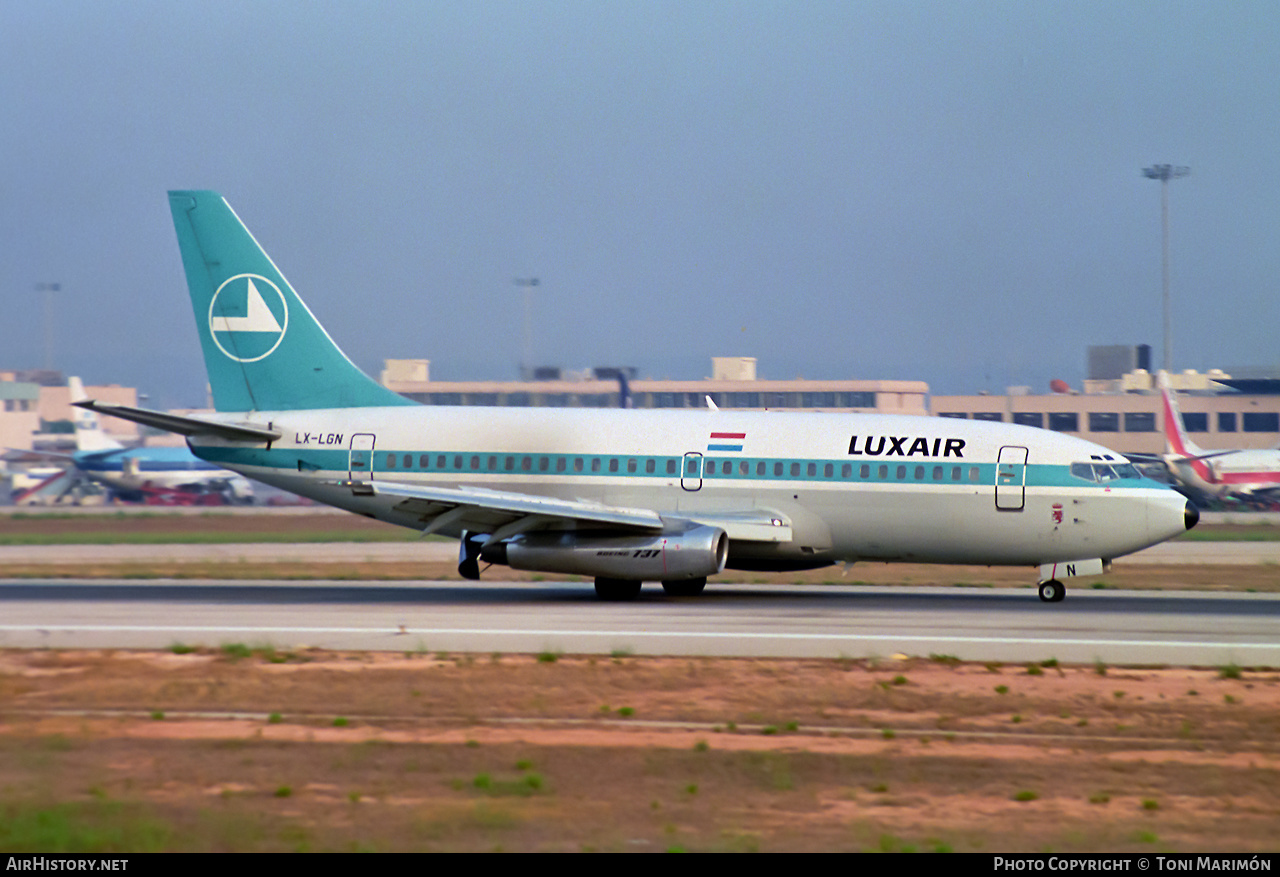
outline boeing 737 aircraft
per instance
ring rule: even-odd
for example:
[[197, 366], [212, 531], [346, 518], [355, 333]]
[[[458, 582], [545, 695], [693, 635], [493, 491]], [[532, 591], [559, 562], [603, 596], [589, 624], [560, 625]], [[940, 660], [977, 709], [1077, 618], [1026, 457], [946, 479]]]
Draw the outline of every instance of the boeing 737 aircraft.
[[345, 357], [220, 194], [184, 190], [168, 195], [215, 404], [215, 414], [192, 418], [90, 401], [81, 406], [184, 434], [196, 456], [269, 484], [366, 516], [460, 539], [459, 571], [478, 579], [482, 562], [526, 570], [592, 576], [601, 599], [634, 599], [645, 581], [659, 581], [670, 595], [695, 595], [724, 568], [798, 570], [855, 560], [1040, 566], [1040, 599], [1055, 603], [1066, 595], [1060, 577], [1101, 573], [1112, 559], [1172, 537], [1197, 523], [1197, 509], [1173, 490], [1143, 477], [1120, 456], [1101, 446], [1053, 432], [1013, 425], [918, 416], [681, 410], [432, 407], [417, 405], [370, 380]]
[[1158, 378], [1163, 400], [1166, 453], [1162, 458], [1172, 477], [1192, 494], [1202, 493], [1217, 499], [1227, 499], [1245, 502], [1266, 502], [1280, 499], [1280, 449], [1236, 450], [1203, 450], [1189, 439], [1174, 393], [1165, 374], [1161, 372]]

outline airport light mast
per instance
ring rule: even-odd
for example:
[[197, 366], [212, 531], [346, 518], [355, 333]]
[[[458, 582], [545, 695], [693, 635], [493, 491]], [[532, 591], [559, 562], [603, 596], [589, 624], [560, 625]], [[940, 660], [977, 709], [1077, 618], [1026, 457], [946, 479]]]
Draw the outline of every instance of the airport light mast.
[[533, 379], [534, 366], [532, 360], [531, 296], [533, 288], [539, 286], [539, 280], [536, 276], [532, 278], [517, 278], [513, 281], [515, 285], [523, 290], [524, 318], [522, 356], [519, 370], [521, 379], [527, 381]]
[[41, 282], [36, 284], [35, 288], [38, 293], [43, 293], [44, 301], [44, 348], [44, 370], [53, 370], [53, 293], [62, 291], [60, 283], [48, 282]]
[[1169, 263], [1168, 196], [1168, 182], [1172, 179], [1177, 179], [1190, 175], [1190, 167], [1161, 164], [1142, 169], [1144, 177], [1161, 181], [1162, 243], [1163, 330], [1164, 333], [1163, 369], [1172, 375], [1172, 350]]

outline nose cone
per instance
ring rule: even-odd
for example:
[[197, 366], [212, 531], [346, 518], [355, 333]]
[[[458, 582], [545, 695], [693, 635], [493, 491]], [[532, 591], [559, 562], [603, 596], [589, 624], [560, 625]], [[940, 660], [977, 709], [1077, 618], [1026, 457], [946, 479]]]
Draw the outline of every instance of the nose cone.
[[1196, 526], [1200, 518], [1200, 513], [1197, 507], [1192, 502], [1188, 501], [1185, 503], [1184, 518], [1185, 529], [1190, 530]]

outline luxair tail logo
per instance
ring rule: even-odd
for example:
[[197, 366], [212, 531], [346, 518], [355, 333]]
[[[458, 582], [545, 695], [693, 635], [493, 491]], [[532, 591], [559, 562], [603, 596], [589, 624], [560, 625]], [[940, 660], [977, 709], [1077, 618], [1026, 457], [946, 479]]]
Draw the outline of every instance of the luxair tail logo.
[[273, 282], [259, 275], [241, 274], [226, 280], [213, 295], [209, 311], [209, 327], [211, 336], [218, 347], [226, 356], [236, 361], [245, 363], [258, 361], [270, 355], [282, 342], [288, 323], [288, 311], [284, 295]]

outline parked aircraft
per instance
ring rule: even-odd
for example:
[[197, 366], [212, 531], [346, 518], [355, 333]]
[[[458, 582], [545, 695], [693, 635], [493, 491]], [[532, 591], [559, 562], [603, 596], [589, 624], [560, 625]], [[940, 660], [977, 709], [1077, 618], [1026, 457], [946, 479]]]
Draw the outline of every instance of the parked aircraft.
[[684, 410], [434, 407], [417, 405], [370, 380], [345, 357], [224, 199], [212, 191], [179, 191], [168, 195], [216, 408], [214, 415], [186, 417], [104, 403], [80, 402], [87, 408], [184, 434], [197, 457], [268, 483], [362, 515], [460, 539], [459, 571], [478, 579], [481, 563], [593, 577], [599, 598], [634, 599], [645, 581], [660, 581], [668, 594], [693, 595], [724, 568], [794, 570], [862, 560], [1040, 566], [1040, 599], [1056, 603], [1066, 594], [1059, 577], [1101, 573], [1112, 559], [1175, 536], [1198, 520], [1196, 508], [1170, 488], [1142, 477], [1132, 465], [1104, 447], [1062, 434], [1014, 425], [916, 416]]
[[[252, 502], [252, 484], [244, 477], [198, 457], [185, 447], [149, 447], [127, 448], [104, 432], [94, 411], [78, 407], [73, 420], [77, 451], [68, 458], [78, 473], [126, 497], [151, 496], [163, 500], [165, 493], [218, 494], [230, 502]], [[81, 379], [73, 376], [68, 379], [71, 401], [76, 402], [86, 398]]]
[[1157, 379], [1162, 392], [1166, 451], [1162, 458], [1174, 480], [1191, 494], [1203, 494], [1219, 500], [1231, 500], [1254, 503], [1280, 500], [1280, 449], [1252, 449], [1203, 450], [1189, 438], [1173, 391], [1165, 374], [1161, 372]]

